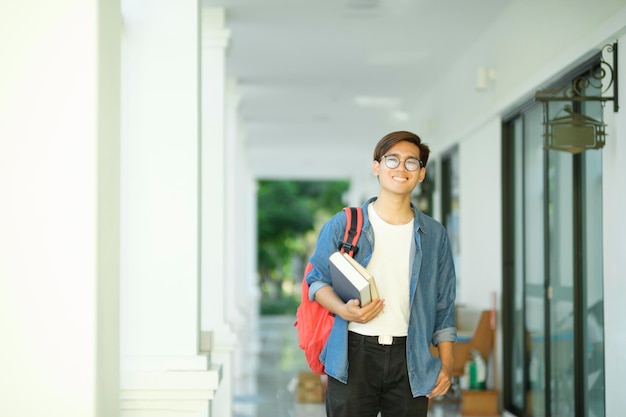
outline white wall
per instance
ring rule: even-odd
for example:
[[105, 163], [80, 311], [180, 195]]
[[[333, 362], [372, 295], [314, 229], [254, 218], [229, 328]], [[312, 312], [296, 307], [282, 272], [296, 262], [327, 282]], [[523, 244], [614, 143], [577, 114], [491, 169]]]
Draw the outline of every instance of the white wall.
[[117, 309], [118, 257], [119, 249], [117, 208], [119, 151], [119, 79], [119, 4], [113, 1], [105, 5], [93, 0], [0, 2], [0, 115], [0, 344], [0, 416], [76, 416], [115, 415], [118, 405]]
[[494, 119], [470, 134], [459, 145], [459, 177], [460, 186], [459, 207], [461, 251], [461, 261], [458, 272], [459, 280], [457, 303], [473, 309], [488, 309], [492, 307], [492, 293], [501, 296], [502, 266], [501, 236], [502, 232], [502, 201], [500, 168], [501, 136], [501, 125], [499, 120]]
[[[617, 416], [623, 414], [625, 403], [623, 391], [623, 379], [626, 374], [626, 362], [624, 351], [626, 344], [626, 331], [623, 320], [626, 315], [626, 219], [624, 215], [624, 207], [626, 207], [626, 196], [624, 185], [626, 181], [626, 107], [622, 99], [619, 113], [613, 113], [612, 104], [607, 105], [605, 121], [608, 125], [607, 143], [603, 151], [603, 190], [602, 194], [603, 212], [603, 225], [604, 281], [605, 357], [606, 381], [606, 416]], [[626, 81], [626, 61], [622, 52], [619, 64], [619, 77]], [[619, 87], [619, 97], [626, 97], [626, 85], [622, 81]], [[626, 44], [626, 36], [622, 35], [619, 39], [619, 45], [623, 48]]]
[[[485, 28], [483, 35], [472, 47], [458, 53], [458, 61], [448, 68], [441, 68], [444, 75], [434, 95], [416, 106], [419, 112], [416, 116], [429, 131], [428, 140], [432, 143], [435, 154], [447, 149], [453, 144], [464, 140], [466, 135], [472, 132], [492, 118], [497, 117], [521, 102], [531, 99], [537, 89], [605, 44], [613, 41], [619, 32], [624, 30], [626, 19], [626, 0], [604, 0], [600, 2], [591, 2], [562, 0], [542, 1], [515, 0], [510, 2], [509, 8], [491, 25]], [[496, 80], [489, 83], [485, 91], [474, 90], [477, 66], [486, 66], [496, 69]]]

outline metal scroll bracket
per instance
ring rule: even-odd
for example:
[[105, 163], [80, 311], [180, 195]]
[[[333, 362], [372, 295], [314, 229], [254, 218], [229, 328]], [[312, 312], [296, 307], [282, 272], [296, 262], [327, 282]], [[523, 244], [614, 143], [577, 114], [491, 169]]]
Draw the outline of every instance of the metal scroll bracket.
[[[540, 90], [535, 93], [535, 100], [543, 103], [544, 123], [544, 140], [545, 148], [577, 153], [590, 149], [599, 149], [604, 146], [606, 133], [605, 125], [602, 120], [596, 120], [583, 114], [577, 113], [572, 109], [572, 104], [576, 102], [599, 102], [604, 106], [607, 101], [613, 101], [614, 112], [618, 112], [619, 106], [618, 99], [617, 42], [603, 46], [599, 64], [595, 65], [586, 73], [574, 79], [564, 86], [552, 89]], [[550, 119], [549, 112], [549, 102], [567, 102], [558, 113], [564, 112], [568, 115]], [[605, 52], [612, 55], [612, 63], [607, 62], [604, 58]]]

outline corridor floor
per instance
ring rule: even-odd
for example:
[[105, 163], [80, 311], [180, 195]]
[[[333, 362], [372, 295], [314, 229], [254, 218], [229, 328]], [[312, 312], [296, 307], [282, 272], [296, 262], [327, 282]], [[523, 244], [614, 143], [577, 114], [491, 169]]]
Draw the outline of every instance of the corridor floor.
[[[256, 338], [259, 348], [258, 358], [250, 358], [250, 363], [242, 366], [252, 366], [257, 370], [251, 373], [250, 381], [239, 381], [234, 384], [234, 417], [325, 417], [324, 403], [297, 403], [296, 398], [296, 386], [299, 372], [308, 370], [303, 353], [298, 347], [297, 336], [297, 329], [293, 327], [294, 317], [266, 317], [260, 317], [258, 334]], [[459, 404], [436, 401], [429, 413], [429, 417], [460, 417]]]

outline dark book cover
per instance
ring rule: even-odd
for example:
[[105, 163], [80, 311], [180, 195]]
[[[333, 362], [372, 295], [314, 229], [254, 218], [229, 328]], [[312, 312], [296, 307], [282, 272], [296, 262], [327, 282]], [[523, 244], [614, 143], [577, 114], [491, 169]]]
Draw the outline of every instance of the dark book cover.
[[362, 307], [371, 303], [372, 299], [369, 280], [347, 259], [347, 255], [335, 251], [329, 258], [329, 263], [334, 292], [345, 302], [352, 299], [358, 299]]

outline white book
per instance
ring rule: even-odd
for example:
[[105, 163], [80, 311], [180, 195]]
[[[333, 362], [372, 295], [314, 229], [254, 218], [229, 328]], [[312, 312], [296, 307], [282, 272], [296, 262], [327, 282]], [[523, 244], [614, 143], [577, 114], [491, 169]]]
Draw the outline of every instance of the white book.
[[355, 260], [347, 254], [336, 251], [329, 258], [330, 272], [334, 290], [341, 299], [345, 302], [352, 299], [358, 299], [362, 307], [368, 305], [373, 300], [379, 297], [374, 278], [366, 269]]

